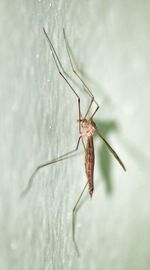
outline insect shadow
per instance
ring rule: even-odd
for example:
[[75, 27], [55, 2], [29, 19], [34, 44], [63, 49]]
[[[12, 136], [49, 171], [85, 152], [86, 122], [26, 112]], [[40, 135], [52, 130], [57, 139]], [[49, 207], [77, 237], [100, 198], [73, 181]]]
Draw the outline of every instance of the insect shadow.
[[[100, 172], [99, 175], [101, 175], [105, 185], [105, 189], [107, 193], [108, 194], [112, 193], [113, 189], [113, 181], [111, 172], [112, 158], [105, 145], [106, 144], [101, 144], [99, 148], [98, 146], [98, 153], [97, 157], [98, 161], [98, 167]], [[96, 119], [96, 124], [99, 130], [100, 128], [106, 139], [107, 139], [109, 133], [113, 132], [118, 130], [118, 125], [116, 121], [114, 120], [108, 121], [110, 120], [103, 121], [105, 120], [97, 121]]]

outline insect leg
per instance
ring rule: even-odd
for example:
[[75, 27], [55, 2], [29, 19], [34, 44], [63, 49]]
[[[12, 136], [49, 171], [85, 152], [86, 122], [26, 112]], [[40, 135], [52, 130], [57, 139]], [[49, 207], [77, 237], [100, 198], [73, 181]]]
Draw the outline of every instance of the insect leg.
[[85, 151], [86, 149], [85, 144], [83, 138], [81, 137], [82, 142], [84, 149]]
[[[94, 97], [92, 97], [90, 103], [86, 112], [83, 119], [87, 119], [86, 118], [89, 112], [94, 101]], [[97, 106], [96, 111], [98, 110], [99, 106]]]
[[124, 171], [126, 171], [126, 169], [123, 163], [116, 152], [106, 140], [96, 128], [96, 131], [97, 135], [101, 138], [108, 148], [115, 158], [119, 163], [120, 164]]
[[[85, 190], [88, 184], [88, 181], [87, 181], [84, 187], [77, 200], [72, 211], [72, 237], [75, 248], [78, 255], [80, 255], [78, 247], [76, 242], [75, 235], [75, 231], [76, 217], [77, 207]], [[83, 138], [81, 137], [82, 142], [84, 149], [85, 150], [86, 150]]]
[[[87, 112], [86, 115], [86, 117], [90, 109], [93, 102], [95, 102], [95, 103], [97, 107], [97, 111], [99, 108], [99, 106], [92, 93], [89, 88], [85, 82], [82, 78], [78, 71], [77, 65], [75, 63], [75, 60], [73, 65], [73, 60], [74, 58], [71, 51], [69, 43], [67, 39], [66, 34], [64, 28], [63, 29], [64, 38], [65, 42], [66, 48], [69, 58], [72, 70], [74, 73], [82, 83], [85, 88], [84, 89], [87, 94], [91, 97], [91, 102]], [[75, 65], [75, 68], [74, 66]]]
[[58, 71], [61, 76], [65, 81], [68, 85], [72, 91], [76, 96], [78, 101], [78, 111], [79, 127], [79, 133], [81, 129], [80, 126], [81, 111], [80, 106], [80, 98], [79, 96], [70, 83], [65, 76], [65, 75], [70, 78], [70, 77], [65, 71], [60, 60], [52, 43], [46, 31], [45, 32], [45, 28], [43, 28], [43, 31], [45, 35], [49, 45], [50, 49], [52, 53], [53, 58]]
[[24, 191], [21, 193], [21, 197], [24, 197], [30, 189], [33, 183], [33, 181], [35, 177], [35, 176], [40, 169], [49, 165], [56, 163], [65, 159], [75, 152], [76, 151], [78, 150], [79, 145], [81, 137], [80, 136], [77, 142], [77, 146], [76, 144], [75, 150], [74, 148], [73, 150], [66, 153], [60, 156], [59, 157], [41, 164], [38, 166], [36, 168], [32, 174], [28, 182], [28, 184]]
[[82, 191], [79, 196], [75, 205], [72, 212], [72, 237], [75, 247], [76, 250], [78, 255], [80, 255], [78, 247], [76, 242], [75, 235], [75, 231], [76, 217], [76, 210], [78, 205], [85, 190], [88, 184], [88, 181], [87, 181]]
[[99, 107], [98, 105], [90, 118], [92, 120], [94, 116], [98, 110], [99, 108]]

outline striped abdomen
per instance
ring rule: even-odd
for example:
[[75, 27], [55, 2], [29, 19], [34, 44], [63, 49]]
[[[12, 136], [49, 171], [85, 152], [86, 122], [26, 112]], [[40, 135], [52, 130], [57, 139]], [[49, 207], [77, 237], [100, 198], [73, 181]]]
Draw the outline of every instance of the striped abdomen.
[[85, 169], [89, 184], [89, 193], [92, 198], [92, 196], [94, 188], [93, 173], [94, 175], [94, 158], [95, 160], [94, 151], [93, 138], [91, 135], [89, 138], [88, 136], [86, 148], [85, 161]]

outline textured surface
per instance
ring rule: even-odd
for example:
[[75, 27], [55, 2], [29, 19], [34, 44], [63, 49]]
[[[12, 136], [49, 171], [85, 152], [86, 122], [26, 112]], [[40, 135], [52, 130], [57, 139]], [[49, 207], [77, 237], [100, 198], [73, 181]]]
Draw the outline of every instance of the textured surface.
[[[0, 5], [0, 270], [46, 270], [50, 269], [57, 270], [81, 269], [86, 270], [148, 270], [150, 263], [150, 236], [149, 232], [150, 222], [149, 210], [150, 200], [149, 163], [150, 159], [149, 150], [150, 124], [149, 117], [150, 81], [149, 83], [150, 65], [149, 47], [150, 43], [150, 1], [121, 1], [77, 0], [37, 1], [1, 0]], [[79, 65], [88, 77], [101, 108], [96, 117], [100, 128], [118, 152], [128, 168], [126, 174], [110, 156], [101, 142], [96, 138], [96, 150], [95, 191], [92, 202], [86, 193], [77, 218], [77, 238], [81, 256], [77, 258], [71, 238], [71, 211], [85, 181], [84, 164], [84, 155], [81, 147], [78, 155], [61, 163], [44, 169], [37, 175], [32, 188], [24, 200], [19, 199], [20, 194], [27, 182], [34, 168], [41, 163], [68, 151], [75, 147], [78, 136], [77, 123], [77, 101], [66, 85], [58, 75], [42, 31], [42, 26], [45, 26], [66, 68], [70, 71], [69, 63], [65, 49], [62, 33], [62, 26], [65, 27], [69, 41]], [[86, 101], [81, 105], [85, 110]], [[82, 101], [86, 98], [82, 92]]]

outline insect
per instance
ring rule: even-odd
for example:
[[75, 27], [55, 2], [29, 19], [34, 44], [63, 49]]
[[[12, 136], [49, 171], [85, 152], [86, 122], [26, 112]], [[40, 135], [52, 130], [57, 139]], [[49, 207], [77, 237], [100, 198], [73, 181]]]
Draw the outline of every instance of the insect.
[[[92, 93], [80, 74], [74, 61], [66, 35], [64, 28], [63, 33], [66, 49], [69, 59], [72, 71], [83, 85], [85, 93], [89, 96], [90, 100], [89, 105], [83, 117], [81, 113], [80, 102], [80, 98], [72, 85], [73, 79], [67, 73], [64, 69], [56, 51], [44, 27], [43, 30], [44, 34], [48, 42], [50, 50], [58, 72], [62, 78], [66, 83], [77, 98], [78, 110], [78, 123], [79, 135], [76, 147], [72, 150], [52, 160], [39, 165], [34, 171], [29, 180], [26, 189], [23, 191], [22, 196], [26, 195], [32, 185], [34, 179], [38, 171], [42, 168], [63, 160], [69, 156], [71, 156], [78, 150], [80, 142], [82, 142], [83, 147], [85, 154], [85, 169], [87, 180], [82, 191], [79, 196], [75, 205], [72, 212], [72, 236], [75, 247], [78, 254], [80, 254], [76, 243], [75, 234], [75, 225], [76, 211], [82, 196], [87, 186], [89, 186], [89, 194], [91, 198], [94, 190], [94, 162], [95, 158], [94, 151], [93, 137], [95, 133], [99, 136], [106, 145], [108, 149], [113, 155], [118, 162], [120, 164], [124, 171], [127, 171], [123, 163], [120, 158], [116, 152], [106, 140], [97, 128], [95, 123], [93, 119], [95, 115], [99, 108], [99, 106]], [[93, 103], [96, 105], [96, 108], [90, 117], [88, 116], [92, 107]], [[84, 143], [86, 139], [86, 144]]]

